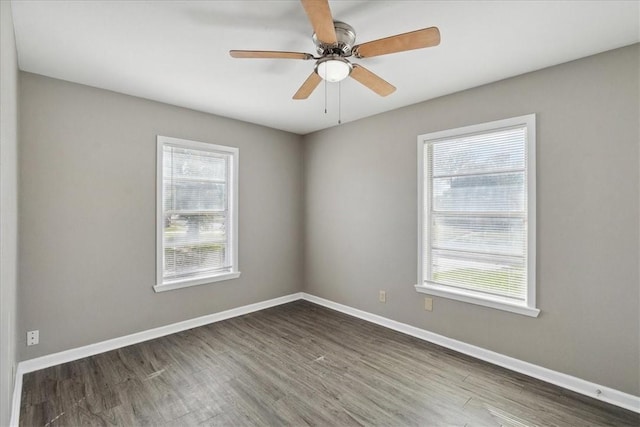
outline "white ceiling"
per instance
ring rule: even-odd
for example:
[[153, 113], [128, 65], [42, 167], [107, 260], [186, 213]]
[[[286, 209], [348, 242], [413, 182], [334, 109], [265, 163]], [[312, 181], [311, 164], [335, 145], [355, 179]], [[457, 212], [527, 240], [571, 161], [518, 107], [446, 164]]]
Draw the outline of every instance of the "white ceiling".
[[[12, 3], [20, 70], [26, 71], [251, 122], [302, 134], [337, 125], [338, 115], [338, 84], [327, 84], [328, 113], [324, 114], [325, 92], [322, 83], [307, 101], [294, 101], [291, 97], [313, 69], [314, 61], [255, 59], [231, 59], [229, 49], [279, 50], [315, 53], [310, 24], [299, 1], [16, 1]], [[397, 87], [397, 91], [384, 99], [350, 78], [341, 83], [341, 114], [343, 123], [462, 90], [634, 43], [640, 41], [640, 1], [418, 1], [330, 1], [334, 19], [350, 23], [356, 30], [358, 43], [436, 25], [441, 31], [441, 44], [436, 47], [359, 60], [355, 60]]]

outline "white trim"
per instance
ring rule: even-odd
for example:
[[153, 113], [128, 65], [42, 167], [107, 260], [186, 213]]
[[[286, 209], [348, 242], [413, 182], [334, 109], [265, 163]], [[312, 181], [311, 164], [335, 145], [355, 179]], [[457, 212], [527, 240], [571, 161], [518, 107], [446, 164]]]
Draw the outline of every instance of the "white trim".
[[163, 212], [163, 144], [160, 136], [158, 134], [156, 144], [157, 144], [156, 167], [156, 283], [154, 287], [162, 285], [163, 271], [164, 268], [163, 263], [163, 227], [160, 226], [164, 223]]
[[231, 214], [229, 220], [230, 222], [231, 238], [229, 243], [231, 247], [230, 252], [232, 255], [232, 271], [235, 272], [240, 273], [239, 260], [239, 254], [238, 250], [239, 242], [238, 232], [239, 226], [239, 158], [239, 148], [226, 147], [233, 150], [231, 170], [228, 172], [232, 182], [232, 187], [227, 196], [229, 200], [229, 206], [231, 210]]
[[452, 288], [442, 289], [441, 287], [416, 284], [415, 288], [417, 292], [433, 295], [455, 300], [482, 306], [498, 309], [532, 317], [538, 317], [540, 310], [536, 308], [529, 307], [523, 304], [519, 305], [505, 298], [501, 299], [500, 297], [487, 298], [482, 294], [475, 295], [471, 292], [462, 289], [458, 290]]
[[302, 298], [306, 300], [388, 328], [459, 352], [476, 358], [535, 378], [625, 409], [640, 413], [640, 397], [629, 394], [575, 377], [482, 348], [453, 339], [406, 324], [341, 304], [306, 293], [302, 293]]
[[23, 373], [27, 373], [90, 356], [146, 341], [190, 329], [250, 313], [301, 299], [301, 292], [292, 294], [219, 312], [167, 325], [104, 341], [35, 358], [20, 362], [19, 367]]
[[22, 389], [23, 373], [19, 363], [16, 371], [14, 383], [14, 389], [12, 398], [12, 402], [10, 422], [11, 427], [19, 427], [19, 420]]
[[160, 292], [194, 286], [220, 281], [228, 280], [238, 278], [241, 274], [241, 272], [226, 272], [213, 276], [209, 276], [204, 278], [200, 278], [184, 280], [172, 282], [166, 282], [160, 285], [154, 285], [154, 292]]
[[[183, 139], [157, 135], [156, 192], [156, 283], [153, 288], [157, 292], [165, 291], [206, 284], [225, 280], [234, 279], [240, 276], [238, 257], [238, 228], [239, 148]], [[230, 184], [227, 191], [228, 209], [230, 213], [228, 220], [229, 237], [227, 246], [230, 259], [231, 257], [230, 271], [205, 277], [187, 278], [183, 280], [164, 281], [163, 270], [164, 249], [163, 244], [163, 225], [164, 219], [163, 208], [163, 159], [164, 153], [163, 149], [165, 145], [219, 153], [230, 157], [230, 162], [227, 172], [227, 180]]]
[[418, 284], [423, 283], [426, 272], [423, 272], [424, 264], [424, 222], [425, 209], [424, 202], [424, 150], [425, 144], [420, 134], [417, 139], [417, 160], [418, 158], [417, 167], [418, 174], [417, 191], [418, 191], [417, 198], [417, 214], [418, 224], [417, 235], [418, 245], [417, 280]]
[[201, 326], [240, 316], [298, 300], [302, 298], [302, 292], [288, 295], [219, 312], [159, 327], [104, 341], [47, 355], [40, 357], [19, 362], [16, 372], [15, 384], [13, 396], [10, 427], [19, 427], [19, 420], [23, 378], [24, 374], [80, 359], [157, 338]]
[[302, 299], [388, 328], [459, 352], [476, 358], [606, 402], [635, 412], [640, 413], [640, 397], [632, 395], [526, 362], [415, 327], [306, 293], [300, 292], [172, 324], [89, 345], [20, 362], [17, 367], [12, 404], [11, 427], [18, 427], [19, 421], [23, 374], [101, 353], [178, 332], [216, 322]]
[[537, 285], [536, 276], [537, 263], [536, 259], [537, 243], [536, 220], [537, 211], [536, 210], [537, 191], [536, 182], [536, 160], [537, 156], [536, 143], [536, 117], [534, 113], [526, 116], [522, 116], [527, 128], [527, 141], [525, 145], [527, 156], [527, 169], [526, 173], [527, 181], [527, 269], [528, 276], [527, 281], [527, 306], [532, 309], [537, 309], [536, 294]]
[[[465, 302], [538, 318], [540, 312], [536, 304], [536, 147], [536, 114], [529, 114], [521, 116], [439, 131], [419, 135], [417, 139], [418, 177], [417, 189], [418, 213], [418, 228], [417, 232], [418, 242], [418, 264], [417, 268], [418, 284], [414, 286], [418, 292], [426, 293]], [[425, 197], [424, 182], [428, 167], [424, 161], [426, 143], [445, 139], [519, 127], [523, 125], [526, 129], [525, 151], [527, 164], [525, 172], [527, 191], [526, 221], [527, 227], [527, 255], [525, 260], [527, 275], [527, 286], [526, 299], [522, 305], [497, 297], [493, 297], [488, 294], [460, 291], [452, 287], [440, 285], [430, 286], [424, 279], [431, 276], [429, 271], [424, 271], [424, 256], [430, 256], [424, 253], [426, 236], [424, 232], [425, 212], [430, 212], [430, 197]]]

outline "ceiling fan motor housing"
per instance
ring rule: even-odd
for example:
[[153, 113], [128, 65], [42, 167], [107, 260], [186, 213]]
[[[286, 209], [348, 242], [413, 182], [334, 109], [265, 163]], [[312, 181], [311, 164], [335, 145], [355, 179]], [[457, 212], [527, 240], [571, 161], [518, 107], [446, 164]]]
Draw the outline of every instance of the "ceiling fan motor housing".
[[354, 28], [346, 23], [339, 21], [334, 21], [334, 26], [337, 40], [337, 44], [326, 44], [319, 40], [314, 32], [312, 37], [313, 41], [316, 46], [318, 54], [323, 56], [329, 54], [337, 54], [341, 56], [351, 56], [351, 50], [355, 43], [356, 35]]

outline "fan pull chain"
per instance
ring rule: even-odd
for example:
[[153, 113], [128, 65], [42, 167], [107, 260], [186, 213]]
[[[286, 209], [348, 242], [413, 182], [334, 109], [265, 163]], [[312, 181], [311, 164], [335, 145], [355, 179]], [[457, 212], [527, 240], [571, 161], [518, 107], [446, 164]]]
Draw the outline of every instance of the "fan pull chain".
[[339, 98], [338, 101], [338, 124], [341, 124], [341, 82], [338, 82], [338, 91], [339, 89], [338, 98]]
[[327, 83], [326, 79], [322, 79], [324, 80], [324, 96], [324, 113], [327, 114]]

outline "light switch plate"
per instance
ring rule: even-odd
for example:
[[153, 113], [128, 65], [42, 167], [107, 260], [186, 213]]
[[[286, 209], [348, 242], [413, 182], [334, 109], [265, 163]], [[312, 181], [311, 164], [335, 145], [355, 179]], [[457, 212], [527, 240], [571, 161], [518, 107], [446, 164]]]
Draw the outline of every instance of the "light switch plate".
[[425, 303], [424, 307], [426, 311], [432, 311], [433, 309], [433, 299], [430, 297], [425, 297]]

